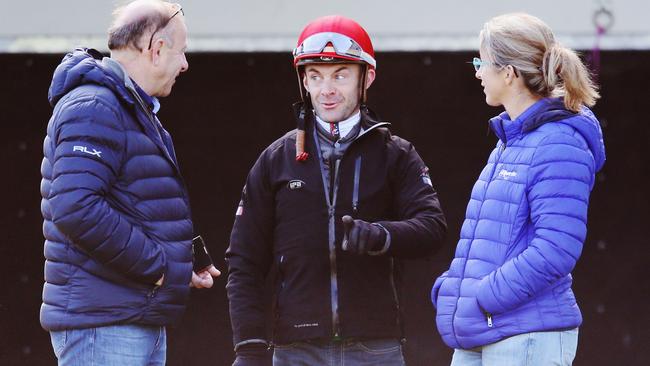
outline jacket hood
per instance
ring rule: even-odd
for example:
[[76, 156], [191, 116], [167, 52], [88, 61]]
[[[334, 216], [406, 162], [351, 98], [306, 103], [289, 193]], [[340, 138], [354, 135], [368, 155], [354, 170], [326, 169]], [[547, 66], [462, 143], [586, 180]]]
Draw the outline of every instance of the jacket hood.
[[570, 126], [580, 133], [587, 143], [594, 157], [596, 165], [596, 171], [600, 170], [604, 164], [606, 159], [605, 147], [601, 128], [599, 122], [593, 113], [589, 108], [583, 106], [580, 112], [576, 113], [566, 109], [562, 98], [544, 98], [534, 104], [513, 121], [510, 118], [508, 114], [504, 112], [490, 120], [489, 124], [491, 128], [499, 138], [504, 142], [517, 135], [532, 131], [544, 124], [553, 122], [562, 123]]
[[87, 84], [94, 84], [104, 86], [110, 89], [123, 100], [134, 105], [134, 101], [123, 81], [114, 73], [107, 68], [103, 66], [101, 60], [103, 56], [99, 51], [93, 49], [77, 48], [72, 52], [67, 54], [59, 65], [55, 70], [49, 90], [48, 95], [49, 102], [53, 106], [65, 95], [76, 87]]

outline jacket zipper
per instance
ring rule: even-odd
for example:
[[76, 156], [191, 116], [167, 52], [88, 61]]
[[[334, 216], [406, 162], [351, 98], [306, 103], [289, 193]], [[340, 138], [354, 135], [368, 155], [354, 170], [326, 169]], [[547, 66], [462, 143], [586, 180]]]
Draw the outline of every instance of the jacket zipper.
[[[188, 209], [188, 220], [191, 221], [192, 215], [189, 197], [187, 193], [187, 185], [180, 171], [179, 167], [172, 157], [163, 139], [161, 132], [158, 128], [158, 124], [162, 127], [162, 125], [155, 115], [150, 111], [136, 90], [127, 87], [132, 96], [136, 99], [137, 103], [143, 111], [158, 136], [160, 142], [164, 148], [163, 154], [174, 168], [176, 172], [183, 189], [183, 198], [187, 205]], [[192, 226], [192, 232], [194, 229], [193, 224]], [[146, 136], [146, 131], [144, 133]]]
[[353, 198], [352, 205], [353, 213], [356, 214], [358, 213], [359, 201], [359, 184], [360, 178], [361, 160], [361, 156], [358, 156], [355, 161], [354, 183], [353, 194]]
[[389, 279], [394, 298], [395, 303], [397, 312], [397, 324], [399, 328], [402, 333], [403, 338], [403, 331], [401, 323], [401, 312], [398, 294], [395, 279], [395, 263], [394, 258], [390, 257], [390, 275]]
[[[326, 177], [321, 148], [316, 127], [313, 130], [313, 137], [318, 158], [328, 212], [328, 237], [330, 268], [330, 287], [333, 335], [335, 339], [340, 337], [340, 327], [338, 305], [338, 285], [336, 255], [336, 218], [335, 214], [337, 195], [339, 183], [339, 172], [340, 164], [342, 159], [336, 159], [334, 166], [334, 175], [332, 193], [328, 189], [330, 185]], [[356, 204], [358, 210], [358, 195], [360, 175], [361, 157], [358, 157], [355, 163], [355, 187], [353, 195], [353, 208]], [[390, 125], [383, 122], [375, 125], [359, 134], [346, 150], [346, 153], [355, 142], [362, 136], [376, 128]]]
[[333, 335], [335, 338], [340, 337], [340, 329], [338, 307], [338, 284], [337, 273], [335, 231], [336, 224], [335, 219], [335, 206], [338, 188], [338, 173], [341, 159], [337, 159], [334, 163], [334, 171], [329, 172], [334, 175], [332, 191], [330, 195], [329, 182], [326, 176], [320, 144], [316, 129], [314, 127], [313, 136], [318, 157], [318, 160], [321, 171], [321, 175], [328, 213], [328, 244], [330, 267], [330, 288]]
[[[488, 181], [488, 185], [492, 179], [496, 170], [497, 163], [500, 161], [500, 158], [503, 152], [506, 148], [506, 141], [502, 141], [502, 143], [499, 149], [500, 151], [497, 157], [496, 156], [494, 167], [492, 172]], [[492, 328], [493, 327], [493, 323], [492, 314], [488, 312], [485, 312], [487, 323], [488, 328]], [[503, 131], [503, 121], [501, 121], [501, 126]], [[485, 194], [484, 197], [482, 198], [485, 198]], [[487, 193], [487, 188], [486, 191]]]
[[330, 277], [331, 288], [332, 318], [333, 323], [334, 337], [340, 337], [340, 327], [338, 307], [338, 284], [337, 273], [336, 250], [336, 237], [335, 232], [336, 224], [335, 207], [337, 196], [339, 177], [340, 159], [337, 159], [335, 163], [334, 178], [334, 184], [332, 200], [329, 210], [329, 238], [330, 260], [330, 266], [331, 270]]
[[[192, 214], [190, 202], [187, 189], [187, 185], [183, 177], [177, 164], [174, 160], [163, 138], [163, 135], [159, 127], [163, 129], [162, 125], [155, 115], [147, 108], [139, 95], [136, 91], [129, 89], [134, 97], [135, 97], [151, 123], [153, 128], [157, 134], [159, 141], [164, 148], [163, 154], [171, 164], [174, 169], [175, 169], [176, 175], [181, 186], [182, 198], [187, 206], [188, 214], [187, 220], [191, 222], [191, 235], [194, 231], [194, 227], [192, 221]], [[157, 289], [163, 285], [154, 288], [150, 294], [150, 299], [154, 299]], [[192, 248], [191, 241], [190, 242], [190, 249]], [[166, 272], [167, 267], [163, 268]], [[146, 136], [146, 131], [144, 133]]]
[[[491, 182], [502, 154], [505, 149], [506, 144], [504, 140], [499, 147], [497, 151], [497, 155], [494, 161], [492, 170], [487, 180], [487, 185]], [[453, 312], [451, 321], [452, 323], [452, 328], [455, 339], [459, 346], [462, 347], [461, 343], [456, 336], [455, 323], [455, 317], [458, 307], [459, 296], [456, 301], [456, 305]], [[486, 185], [483, 195], [477, 216], [477, 224], [481, 213], [487, 192], [487, 187]], [[492, 318], [492, 314], [486, 313], [487, 320], [487, 324], [490, 329], [493, 325]], [[464, 260], [463, 268], [461, 272], [464, 279], [465, 271], [468, 257]], [[476, 229], [477, 225], [475, 225], [473, 233], [472, 238], [476, 235]], [[469, 250], [471, 250], [471, 245], [467, 252], [469, 257]], [[462, 278], [460, 282], [462, 285]], [[459, 292], [460, 290], [460, 284], [459, 286]]]

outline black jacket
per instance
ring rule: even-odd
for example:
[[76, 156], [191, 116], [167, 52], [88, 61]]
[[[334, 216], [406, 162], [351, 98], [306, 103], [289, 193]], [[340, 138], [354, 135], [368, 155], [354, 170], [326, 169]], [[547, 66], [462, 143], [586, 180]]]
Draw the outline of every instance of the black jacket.
[[[313, 118], [306, 121], [306, 149], [310, 158], [298, 163], [295, 158], [295, 129], [271, 144], [261, 155], [249, 173], [235, 221], [229, 247], [226, 253], [229, 269], [227, 288], [235, 344], [253, 339], [266, 339], [264, 289], [266, 276], [274, 265], [278, 268], [275, 296], [274, 342], [280, 344], [306, 339], [344, 337], [401, 337], [398, 294], [394, 258], [413, 258], [429, 255], [441, 245], [446, 229], [446, 222], [428, 175], [428, 169], [409, 142], [391, 134], [386, 127], [388, 123], [378, 123], [363, 112], [361, 123], [365, 131], [349, 146], [339, 165], [338, 174], [333, 164], [331, 172], [337, 176], [332, 198], [323, 177]], [[342, 251], [343, 226], [341, 219], [344, 215], [382, 224], [390, 234], [391, 245], [384, 256], [361, 256]]]

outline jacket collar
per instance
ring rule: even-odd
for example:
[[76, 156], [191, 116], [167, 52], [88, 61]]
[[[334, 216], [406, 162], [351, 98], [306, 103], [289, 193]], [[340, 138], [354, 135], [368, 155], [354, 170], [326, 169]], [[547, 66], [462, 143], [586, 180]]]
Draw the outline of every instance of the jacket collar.
[[101, 62], [102, 66], [116, 74], [123, 83], [126, 88], [138, 94], [145, 104], [154, 114], [158, 113], [160, 107], [160, 103], [158, 99], [149, 95], [136, 83], [131, 79], [121, 63], [109, 57], [103, 57]]
[[512, 121], [506, 111], [489, 120], [489, 125], [500, 140], [506, 142], [523, 134], [531, 131], [546, 123], [562, 120], [576, 115], [577, 114], [566, 109], [561, 98], [543, 98], [532, 105], [528, 108], [519, 116]]

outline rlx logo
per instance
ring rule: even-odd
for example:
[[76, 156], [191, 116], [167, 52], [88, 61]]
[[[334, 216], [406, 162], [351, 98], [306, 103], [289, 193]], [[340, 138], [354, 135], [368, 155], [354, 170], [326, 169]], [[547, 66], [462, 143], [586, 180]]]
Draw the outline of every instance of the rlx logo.
[[78, 146], [78, 145], [73, 147], [73, 152], [76, 151], [80, 151], [84, 153], [96, 156], [101, 158], [101, 154], [102, 152], [97, 150], [93, 148], [92, 151], [93, 149], [92, 153], [86, 146]]

